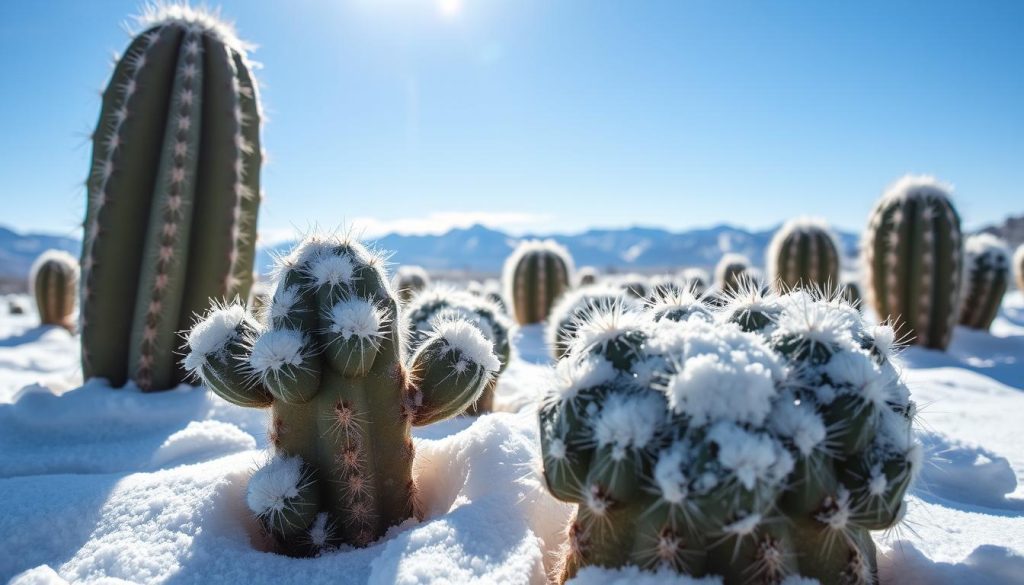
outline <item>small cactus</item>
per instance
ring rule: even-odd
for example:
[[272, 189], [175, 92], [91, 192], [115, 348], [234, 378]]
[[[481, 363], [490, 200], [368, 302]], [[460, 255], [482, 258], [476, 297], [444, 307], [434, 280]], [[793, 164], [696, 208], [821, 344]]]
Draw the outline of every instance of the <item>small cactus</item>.
[[445, 326], [451, 320], [463, 320], [476, 327], [491, 346], [500, 363], [499, 369], [473, 405], [465, 413], [475, 415], [493, 411], [495, 389], [499, 378], [511, 361], [513, 325], [500, 306], [485, 298], [444, 286], [435, 286], [424, 290], [415, 296], [405, 309], [405, 330], [409, 333], [410, 350], [414, 351], [423, 343], [430, 339], [436, 328]]
[[862, 297], [860, 287], [855, 281], [849, 280], [845, 281], [841, 281], [838, 290], [840, 296], [844, 301], [860, 310], [862, 309]]
[[559, 297], [570, 288], [574, 278], [574, 267], [572, 258], [567, 249], [552, 240], [528, 240], [520, 243], [506, 261], [503, 270], [503, 280], [507, 298], [510, 304], [511, 312], [519, 324], [526, 325], [542, 322], [546, 320], [551, 309]]
[[798, 218], [785, 223], [775, 234], [766, 253], [766, 260], [769, 282], [779, 292], [785, 292], [801, 287], [820, 290], [826, 293], [838, 284], [840, 272], [840, 259], [839, 248], [833, 235], [827, 224], [820, 220], [805, 218]]
[[557, 364], [556, 381], [541, 406], [539, 416], [545, 482], [555, 498], [577, 505], [557, 576], [564, 582], [585, 566], [620, 567], [630, 565], [697, 576], [721, 575], [726, 583], [776, 584], [801, 575], [827, 585], [876, 583], [875, 550], [869, 531], [891, 528], [905, 513], [903, 496], [920, 467], [921, 451], [911, 431], [915, 407], [893, 361], [891, 327], [869, 327], [852, 307], [799, 290], [781, 297], [750, 286], [746, 292], [761, 296], [751, 301], [737, 297], [722, 311], [697, 310], [679, 318], [656, 318], [652, 310], [596, 313], [580, 326], [567, 355]]
[[577, 286], [581, 287], [596, 284], [599, 276], [598, 272], [594, 267], [586, 266], [579, 269], [577, 273]]
[[208, 13], [180, 4], [157, 3], [138, 20], [141, 29], [117, 64], [104, 94], [98, 125], [93, 136], [92, 169], [87, 182], [88, 197], [81, 260], [81, 306], [82, 364], [85, 377], [105, 377], [116, 388], [133, 379], [143, 391], [169, 389], [186, 378], [176, 356], [178, 332], [189, 327], [194, 314], [204, 312], [212, 299], [248, 298], [252, 277], [260, 187], [260, 110], [256, 85], [246, 55], [246, 46], [229, 27]]
[[412, 299], [415, 295], [429, 286], [431, 280], [426, 270], [420, 266], [414, 265], [405, 265], [398, 268], [393, 280], [393, 287], [403, 302], [407, 302]]
[[689, 268], [682, 271], [679, 276], [686, 286], [684, 287], [698, 295], [703, 295], [709, 290], [711, 279], [706, 270], [698, 268]]
[[11, 298], [8, 301], [8, 311], [10, 315], [23, 315], [27, 312], [24, 305], [19, 299]]
[[1002, 240], [989, 234], [978, 234], [967, 238], [965, 244], [965, 276], [964, 291], [960, 316], [960, 324], [975, 329], [988, 330], [998, 313], [1002, 300], [1010, 283], [1010, 260], [1008, 248]]
[[500, 365], [478, 328], [464, 321], [451, 320], [438, 325], [409, 358], [399, 319], [399, 307], [380, 257], [354, 241], [332, 237], [310, 237], [279, 263], [276, 288], [265, 327], [239, 304], [214, 307], [189, 333], [184, 367], [222, 398], [240, 406], [271, 409], [270, 442], [275, 453], [269, 463], [252, 475], [247, 494], [248, 505], [284, 553], [295, 556], [313, 555], [343, 545], [364, 546], [382, 536], [387, 529], [419, 514], [412, 472], [414, 450], [409, 427], [429, 424], [456, 415], [475, 402]]
[[75, 307], [77, 293], [78, 263], [75, 258], [63, 251], [49, 250], [37, 258], [32, 267], [29, 280], [31, 294], [34, 296], [41, 324], [46, 325], [57, 325], [70, 330], [73, 329], [72, 317]]
[[720, 293], [726, 294], [740, 290], [752, 277], [750, 273], [751, 269], [750, 260], [745, 256], [733, 253], [726, 253], [719, 261], [715, 269], [715, 286]]
[[619, 305], [624, 308], [638, 308], [639, 304], [634, 297], [624, 294], [619, 287], [612, 285], [589, 285], [571, 291], [562, 296], [552, 309], [545, 330], [545, 338], [553, 359], [557, 361], [563, 357], [574, 339], [579, 322], [588, 318], [591, 314], [608, 309], [614, 305]]
[[893, 319], [897, 324], [898, 338], [930, 348], [945, 349], [948, 345], [959, 316], [960, 297], [963, 275], [963, 248], [959, 216], [951, 203], [949, 188], [930, 177], [906, 176], [891, 185], [873, 210], [863, 242], [862, 250], [867, 300], [880, 319]]
[[650, 279], [642, 274], [631, 273], [616, 277], [614, 281], [621, 291], [626, 295], [635, 299], [640, 300], [648, 298], [652, 293], [652, 289]]

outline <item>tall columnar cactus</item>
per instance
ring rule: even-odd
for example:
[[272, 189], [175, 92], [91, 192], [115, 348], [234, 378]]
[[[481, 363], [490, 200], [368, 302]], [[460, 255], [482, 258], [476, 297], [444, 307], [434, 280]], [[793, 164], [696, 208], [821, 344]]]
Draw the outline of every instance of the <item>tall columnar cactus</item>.
[[425, 289], [430, 285], [430, 277], [426, 270], [420, 266], [414, 265], [405, 265], [398, 268], [393, 280], [393, 287], [403, 302], [406, 302], [413, 298], [416, 294]]
[[511, 312], [519, 324], [525, 325], [543, 322], [547, 317], [553, 305], [562, 294], [571, 287], [574, 277], [574, 267], [572, 258], [567, 249], [552, 240], [528, 240], [520, 243], [506, 261], [503, 270], [503, 280], [507, 298], [511, 306]]
[[881, 319], [891, 318], [896, 322], [899, 337], [930, 348], [945, 349], [948, 345], [957, 322], [963, 273], [963, 248], [959, 216], [951, 204], [949, 188], [930, 177], [905, 176], [890, 186], [872, 212], [862, 246], [867, 301]]
[[454, 319], [437, 326], [409, 358], [398, 318], [399, 307], [380, 258], [356, 242], [334, 238], [310, 238], [280, 263], [278, 281], [265, 328], [238, 304], [215, 308], [189, 332], [185, 367], [225, 400], [245, 407], [271, 407], [270, 441], [274, 452], [272, 460], [252, 476], [247, 493], [247, 503], [286, 555], [306, 556], [344, 544], [362, 546], [376, 540], [390, 527], [418, 514], [412, 472], [414, 449], [410, 434], [411, 425], [426, 425], [452, 416], [472, 405], [499, 367], [498, 361], [476, 326]]
[[[696, 310], [678, 318], [655, 318], [652, 312], [609, 311], [581, 324], [568, 355], [558, 363], [555, 384], [539, 410], [544, 477], [552, 495], [577, 507], [562, 560], [562, 581], [588, 565], [670, 570], [697, 576], [721, 575], [726, 583], [778, 584], [788, 577], [814, 578], [824, 585], [876, 583], [875, 551], [869, 531], [892, 527], [904, 513], [903, 495], [920, 467], [921, 450], [912, 433], [915, 407], [892, 361], [892, 328], [869, 328], [852, 308], [799, 291], [780, 297], [767, 294], [753, 303], [734, 298], [729, 311]], [[770, 319], [749, 318], [753, 312]]]
[[598, 279], [598, 273], [596, 269], [590, 266], [586, 266], [579, 269], [577, 273], [577, 286], [586, 286], [596, 284]]
[[715, 286], [720, 293], [726, 294], [740, 290], [745, 284], [751, 280], [750, 268], [750, 260], [745, 256], [733, 253], [727, 253], [722, 256], [715, 268]]
[[624, 309], [635, 309], [639, 307], [639, 303], [633, 296], [627, 295], [616, 285], [602, 285], [598, 284], [580, 287], [563, 295], [553, 307], [545, 328], [545, 340], [554, 360], [559, 360], [565, 355], [574, 338], [579, 322], [588, 319], [591, 314], [607, 310], [617, 305]]
[[1006, 244], [998, 238], [989, 234], [978, 234], [967, 238], [965, 244], [965, 276], [964, 291], [960, 315], [960, 323], [970, 328], [988, 330], [997, 315], [1010, 281], [1010, 256]]
[[411, 350], [415, 351], [423, 343], [429, 340], [436, 329], [445, 327], [453, 320], [466, 321], [476, 328], [490, 344], [500, 363], [500, 367], [475, 403], [467, 410], [467, 414], [475, 415], [492, 411], [494, 407], [494, 397], [498, 379], [510, 363], [512, 356], [513, 323], [500, 306], [487, 299], [470, 293], [443, 286], [434, 286], [423, 291], [415, 296], [405, 309], [405, 329], [409, 334]]
[[800, 287], [815, 288], [826, 292], [838, 285], [840, 274], [840, 258], [838, 245], [828, 226], [824, 221], [806, 218], [796, 218], [783, 225], [775, 234], [766, 253], [766, 261], [769, 283], [782, 293]]
[[141, 30], [116, 66], [105, 92], [99, 122], [93, 137], [92, 170], [87, 182], [88, 201], [82, 252], [81, 322], [83, 371], [86, 377], [101, 376], [119, 387], [132, 378], [144, 391], [171, 388], [185, 377], [176, 358], [178, 332], [189, 327], [193, 315], [205, 311], [212, 299], [248, 298], [253, 273], [261, 159], [259, 101], [244, 45], [229, 27], [208, 14], [179, 4], [160, 4], [140, 18]]
[[34, 297], [42, 325], [58, 325], [69, 329], [73, 329], [72, 317], [75, 307], [79, 270], [77, 260], [66, 252], [55, 250], [48, 250], [38, 257], [31, 268], [29, 281], [31, 293]]

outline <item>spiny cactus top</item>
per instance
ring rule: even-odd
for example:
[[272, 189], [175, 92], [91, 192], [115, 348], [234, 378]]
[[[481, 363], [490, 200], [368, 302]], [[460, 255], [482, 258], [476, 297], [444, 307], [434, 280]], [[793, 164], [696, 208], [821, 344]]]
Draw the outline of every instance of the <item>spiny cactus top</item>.
[[477, 328], [492, 345], [493, 350], [500, 362], [500, 368], [491, 384], [486, 387], [477, 401], [466, 413], [477, 414], [493, 410], [494, 393], [498, 375], [508, 366], [512, 357], [512, 345], [513, 323], [499, 306], [486, 298], [445, 286], [433, 286], [422, 291], [414, 297], [405, 310], [405, 328], [409, 335], [411, 348], [414, 352], [421, 343], [429, 340], [436, 329], [453, 320], [462, 320]]
[[960, 323], [971, 328], [988, 330], [997, 315], [1010, 281], [1010, 253], [1004, 241], [990, 234], [983, 233], [967, 237], [965, 245], [965, 263], [966, 277], [960, 315]]
[[590, 266], [581, 267], [577, 272], [577, 286], [584, 286], [596, 284], [598, 280], [598, 273], [596, 269]]
[[867, 300], [881, 319], [892, 319], [897, 325], [898, 337], [930, 348], [945, 349], [948, 345], [959, 316], [960, 297], [963, 274], [963, 248], [959, 217], [951, 203], [950, 188], [930, 177], [906, 176], [891, 185], [873, 210], [862, 244], [862, 252]]
[[717, 264], [715, 270], [715, 285], [717, 289], [723, 293], [727, 293], [731, 291], [738, 290], [745, 281], [749, 280], [750, 260], [745, 256], [733, 253], [725, 253]]
[[702, 294], [708, 290], [710, 285], [711, 279], [706, 270], [698, 268], [689, 268], [682, 271], [679, 276], [686, 286], [686, 288], [697, 294]]
[[140, 31], [117, 64], [103, 96], [102, 111], [93, 137], [92, 170], [87, 182], [88, 200], [82, 251], [81, 321], [83, 370], [86, 377], [105, 377], [116, 387], [133, 378], [143, 390], [171, 388], [185, 377], [176, 357], [177, 333], [188, 327], [194, 314], [204, 312], [212, 299], [247, 298], [252, 281], [261, 164], [259, 100], [244, 45], [229, 27], [210, 14], [184, 5], [159, 3], [139, 18]]
[[904, 512], [903, 494], [920, 466], [921, 451], [910, 426], [916, 410], [893, 362], [893, 329], [866, 325], [856, 310], [835, 300], [820, 300], [801, 290], [781, 297], [750, 289], [758, 298], [732, 297], [726, 311], [695, 310], [679, 320], [655, 317], [655, 313], [618, 310], [597, 313], [579, 327], [568, 354], [557, 365], [556, 380], [540, 410], [541, 440], [545, 481], [554, 496], [578, 506], [560, 576], [569, 579], [582, 565], [660, 567], [694, 575], [722, 575], [727, 583], [777, 584], [788, 576], [802, 575], [827, 584], [875, 582], [875, 553], [869, 531], [893, 526]]
[[34, 297], [42, 325], [58, 325], [69, 329], [73, 328], [72, 317], [74, 312], [79, 272], [78, 261], [68, 253], [58, 250], [47, 250], [35, 260], [30, 271], [29, 284], [30, 292]]
[[552, 310], [545, 328], [545, 339], [553, 357], [556, 361], [565, 355], [576, 332], [578, 322], [587, 320], [592, 313], [606, 310], [617, 304], [634, 309], [639, 308], [639, 302], [631, 296], [625, 294], [616, 284], [597, 284], [578, 288], [563, 295], [555, 305]]
[[613, 281], [624, 294], [638, 300], [642, 300], [650, 296], [651, 292], [651, 283], [649, 277], [636, 273], [629, 273], [614, 278]]
[[570, 288], [574, 280], [574, 265], [573, 260], [567, 249], [553, 240], [526, 240], [521, 242], [504, 263], [502, 279], [512, 313], [518, 323], [523, 325], [543, 322], [547, 317], [552, 306], [563, 293]]
[[398, 268], [393, 280], [393, 287], [403, 301], [408, 301], [418, 293], [426, 288], [430, 285], [430, 277], [426, 270], [420, 266], [412, 265], [403, 265]]
[[815, 288], [825, 291], [838, 285], [840, 274], [840, 263], [839, 246], [827, 223], [818, 219], [801, 217], [788, 221], [775, 233], [766, 253], [766, 261], [769, 283], [783, 292], [800, 287]]
[[380, 537], [390, 527], [417, 514], [412, 476], [413, 448], [409, 426], [428, 424], [460, 413], [476, 400], [501, 365], [477, 327], [463, 320], [447, 320], [435, 326], [409, 358], [399, 318], [399, 307], [380, 257], [356, 242], [332, 237], [312, 237], [280, 262], [275, 293], [264, 326], [238, 304], [213, 309], [190, 332], [185, 367], [225, 400], [245, 407], [271, 406], [270, 438], [275, 457], [251, 480], [246, 501], [285, 554], [308, 555], [343, 544], [364, 545]]

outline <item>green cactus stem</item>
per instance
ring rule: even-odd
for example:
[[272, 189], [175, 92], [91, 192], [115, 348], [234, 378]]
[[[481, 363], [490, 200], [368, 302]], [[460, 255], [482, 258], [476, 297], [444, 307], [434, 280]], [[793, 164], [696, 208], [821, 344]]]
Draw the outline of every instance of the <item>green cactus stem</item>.
[[960, 316], [960, 324], [975, 329], [988, 330], [997, 315], [1010, 281], [1010, 255], [1005, 242], [989, 234], [978, 234], [967, 238], [965, 244], [965, 268], [966, 272]]
[[769, 282], [779, 292], [784, 292], [801, 287], [813, 288], [827, 293], [838, 284], [840, 273], [840, 258], [838, 245], [827, 224], [821, 220], [806, 218], [797, 218], [786, 223], [776, 232], [766, 253], [766, 260]]
[[515, 320], [522, 325], [540, 323], [546, 320], [551, 309], [559, 297], [570, 288], [574, 278], [574, 266], [572, 258], [567, 249], [552, 240], [526, 240], [521, 243], [506, 260], [503, 271], [503, 281], [506, 293]]
[[38, 257], [31, 268], [29, 280], [30, 291], [35, 300], [41, 324], [46, 325], [57, 325], [70, 330], [74, 328], [72, 321], [77, 295], [77, 285], [79, 273], [77, 260], [66, 252], [55, 250], [48, 250]]

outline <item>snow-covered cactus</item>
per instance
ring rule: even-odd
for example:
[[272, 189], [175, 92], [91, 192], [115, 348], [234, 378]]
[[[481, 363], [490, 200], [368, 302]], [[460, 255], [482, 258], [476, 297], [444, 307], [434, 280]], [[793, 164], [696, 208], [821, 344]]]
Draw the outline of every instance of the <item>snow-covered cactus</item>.
[[416, 294], [425, 289], [430, 285], [430, 277], [426, 270], [420, 266], [414, 265], [405, 265], [399, 267], [396, 271], [393, 281], [393, 287], [403, 302], [407, 302], [415, 296]]
[[976, 329], [988, 330], [997, 315], [1010, 281], [1010, 255], [1005, 242], [990, 234], [977, 234], [967, 238], [965, 244], [965, 273], [964, 291], [960, 315], [960, 324]]
[[893, 319], [897, 324], [898, 338], [930, 348], [945, 349], [948, 345], [957, 321], [963, 275], [963, 247], [959, 217], [950, 200], [950, 189], [930, 177], [920, 176], [905, 176], [890, 186], [872, 212], [862, 245], [867, 300], [880, 319]]
[[48, 250], [38, 257], [31, 268], [29, 280], [29, 289], [35, 300], [41, 324], [46, 325], [58, 325], [70, 329], [74, 328], [71, 320], [75, 307], [79, 270], [77, 260], [68, 253], [57, 250]]
[[[654, 310], [597, 312], [581, 323], [567, 355], [557, 365], [555, 381], [539, 411], [544, 477], [553, 496], [577, 505], [558, 577], [564, 581], [588, 564], [609, 567], [631, 565], [695, 575], [721, 575], [726, 583], [777, 584], [796, 575], [816, 579], [823, 585], [876, 583], [875, 551], [869, 531], [892, 527], [904, 514], [903, 495], [919, 468], [921, 450], [911, 431], [915, 407], [893, 361], [893, 330], [888, 327], [869, 327], [855, 310], [833, 299], [821, 300], [802, 290], [780, 297], [750, 286], [754, 301], [734, 297], [722, 310], [698, 309], [679, 319], [657, 318]], [[752, 312], [769, 319], [750, 319]]]
[[507, 298], [513, 315], [518, 323], [525, 325], [543, 322], [547, 317], [553, 305], [562, 294], [571, 287], [574, 277], [573, 260], [567, 249], [552, 240], [527, 240], [520, 243], [510, 256], [506, 259], [503, 270], [503, 280]]
[[616, 277], [615, 282], [622, 293], [634, 299], [641, 300], [648, 298], [652, 292], [650, 279], [642, 274], [634, 273], [630, 273]]
[[272, 460], [252, 477], [248, 490], [248, 504], [285, 554], [303, 556], [344, 544], [363, 546], [377, 539], [390, 527], [418, 514], [412, 472], [414, 450], [409, 428], [413, 425], [425, 425], [456, 415], [474, 403], [500, 366], [488, 342], [474, 325], [457, 319], [438, 324], [410, 357], [398, 317], [399, 307], [381, 258], [356, 242], [334, 237], [310, 237], [279, 263], [276, 288], [264, 327], [239, 304], [215, 307], [190, 331], [184, 367], [225, 400], [245, 407], [271, 407], [270, 441], [274, 452]]
[[82, 366], [85, 377], [106, 377], [115, 387], [132, 378], [143, 390], [167, 390], [185, 378], [176, 356], [178, 332], [188, 327], [194, 314], [204, 312], [212, 299], [248, 298], [253, 273], [261, 164], [260, 113], [256, 84], [246, 57], [246, 47], [229, 27], [208, 13], [180, 4], [158, 3], [139, 19], [141, 30], [118, 62], [104, 94], [98, 125], [93, 136], [92, 169], [87, 182], [88, 197], [81, 261]]
[[558, 360], [563, 357], [574, 339], [579, 322], [588, 319], [591, 314], [606, 311], [617, 305], [624, 309], [638, 309], [640, 304], [633, 297], [625, 294], [618, 286], [598, 284], [580, 287], [563, 295], [553, 307], [545, 328], [545, 337], [546, 343], [551, 352], [553, 359]]
[[595, 268], [588, 266], [580, 268], [577, 272], [577, 286], [586, 286], [596, 284], [599, 276], [598, 272]]
[[493, 411], [494, 394], [498, 378], [511, 361], [513, 324], [500, 307], [488, 299], [446, 286], [434, 286], [424, 290], [415, 296], [405, 309], [405, 328], [410, 336], [410, 348], [413, 352], [423, 343], [430, 340], [435, 330], [454, 320], [463, 320], [476, 327], [490, 344], [500, 363], [500, 367], [475, 403], [467, 410], [467, 414], [474, 415]]
[[752, 279], [750, 272], [750, 260], [745, 256], [733, 253], [726, 253], [719, 261], [715, 269], [715, 285], [718, 291], [725, 294], [739, 290], [741, 288]]
[[679, 276], [686, 286], [684, 287], [698, 295], [703, 295], [709, 289], [710, 277], [705, 270], [698, 268], [689, 268], [682, 271]]
[[467, 286], [466, 291], [474, 295], [482, 297], [499, 307], [506, 315], [509, 313], [500, 281], [492, 278], [484, 280], [482, 283], [475, 281], [471, 281]]
[[26, 313], [26, 310], [23, 302], [19, 299], [13, 298], [9, 298], [8, 303], [8, 313], [11, 315], [22, 315]]
[[838, 245], [827, 224], [821, 220], [806, 218], [796, 218], [785, 223], [774, 235], [766, 254], [766, 261], [769, 283], [782, 293], [799, 287], [812, 288], [827, 291], [838, 284], [840, 272], [840, 258]]

